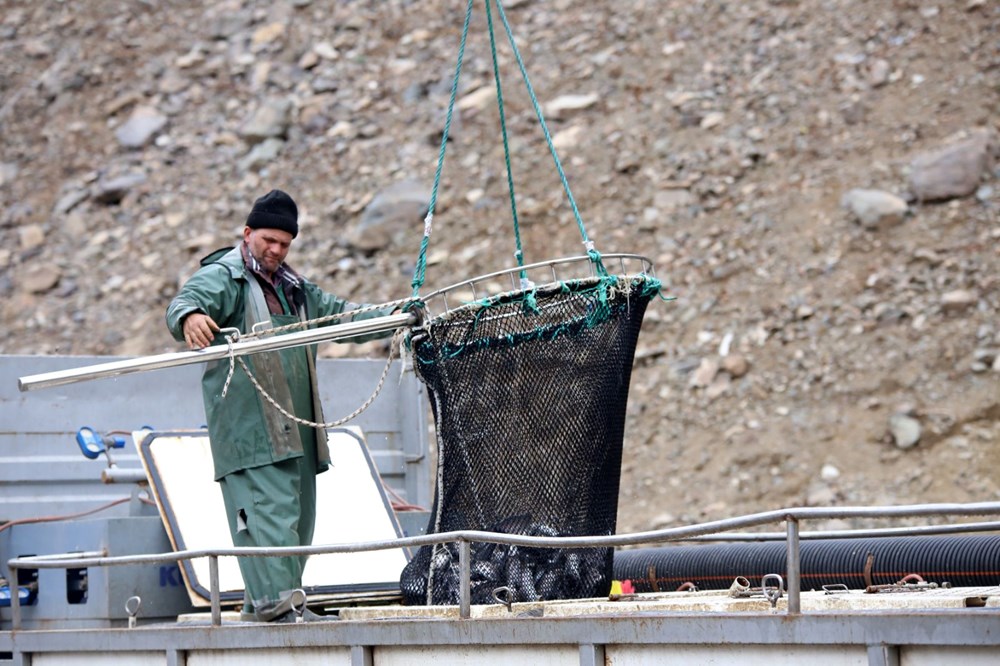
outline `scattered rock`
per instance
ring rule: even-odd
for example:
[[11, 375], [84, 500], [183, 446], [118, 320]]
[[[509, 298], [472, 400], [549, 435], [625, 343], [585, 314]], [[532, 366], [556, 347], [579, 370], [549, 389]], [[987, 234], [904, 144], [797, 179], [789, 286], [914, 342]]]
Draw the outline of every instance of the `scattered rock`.
[[33, 58], [46, 58], [50, 56], [52, 52], [49, 44], [39, 39], [29, 39], [22, 46], [25, 54]]
[[65, 214], [71, 211], [80, 203], [86, 200], [90, 195], [88, 190], [80, 188], [74, 188], [62, 195], [55, 204], [53, 212], [57, 214]]
[[292, 101], [286, 98], [272, 98], [265, 101], [256, 108], [247, 121], [240, 129], [240, 135], [251, 144], [259, 143], [269, 138], [283, 138], [287, 136], [292, 108]]
[[30, 251], [43, 245], [45, 241], [45, 233], [43, 227], [37, 224], [32, 224], [19, 228], [20, 245], [21, 251]]
[[997, 349], [988, 349], [983, 348], [976, 349], [973, 355], [973, 360], [971, 366], [972, 372], [985, 372], [991, 369], [996, 363], [996, 361], [1000, 354]]
[[714, 379], [719, 370], [719, 363], [713, 359], [705, 358], [701, 360], [699, 365], [690, 376], [689, 385], [694, 388], [703, 388], [709, 386]]
[[889, 62], [883, 59], [875, 59], [870, 65], [868, 71], [868, 81], [871, 86], [875, 88], [883, 86], [889, 82], [891, 73], [891, 66]]
[[463, 96], [456, 102], [456, 106], [459, 111], [481, 111], [496, 106], [496, 91], [495, 87], [488, 85], [484, 85]]
[[92, 197], [94, 201], [108, 205], [119, 204], [129, 191], [145, 183], [147, 179], [146, 175], [142, 173], [133, 173], [105, 180], [100, 180], [94, 185]]
[[340, 58], [340, 53], [333, 45], [328, 42], [317, 42], [312, 47], [312, 52], [316, 54], [321, 58], [325, 60], [334, 61]]
[[980, 297], [974, 292], [966, 290], [955, 290], [943, 294], [941, 298], [941, 306], [942, 310], [948, 313], [960, 312], [976, 305]]
[[890, 433], [897, 448], [905, 450], [913, 447], [919, 442], [921, 435], [921, 424], [917, 419], [902, 413], [896, 413], [891, 416], [889, 423]]
[[57, 267], [49, 265], [38, 265], [28, 269], [20, 279], [20, 283], [23, 290], [30, 294], [41, 294], [49, 291], [57, 286], [62, 276], [61, 270]]
[[682, 209], [695, 203], [696, 199], [688, 189], [665, 189], [655, 193], [653, 197], [653, 208], [657, 219], [654, 221], [659, 221], [659, 213], [668, 213], [677, 209]]
[[713, 400], [719, 397], [728, 391], [731, 385], [731, 378], [728, 374], [722, 373], [717, 373], [708, 386], [705, 391], [705, 395], [709, 400]]
[[835, 504], [837, 498], [836, 493], [829, 483], [815, 483], [809, 486], [806, 498], [806, 506], [830, 506]]
[[248, 154], [239, 161], [240, 171], [258, 170], [261, 169], [274, 162], [280, 154], [286, 143], [284, 140], [273, 138], [268, 138], [252, 147]]
[[173, 70], [168, 70], [161, 78], [158, 85], [159, 91], [167, 95], [174, 95], [187, 89], [191, 84], [191, 80], [186, 76], [180, 72]]
[[133, 111], [128, 119], [115, 131], [115, 135], [120, 144], [127, 148], [140, 148], [146, 145], [167, 123], [167, 118], [154, 108], [147, 106], [138, 106]]
[[578, 147], [583, 137], [585, 130], [582, 126], [575, 125], [560, 131], [552, 137], [552, 143], [556, 150], [569, 152]]
[[0, 187], [13, 182], [17, 177], [19, 172], [19, 168], [17, 164], [12, 162], [0, 162]]
[[911, 162], [910, 187], [916, 198], [922, 201], [935, 201], [967, 196], [973, 194], [979, 186], [981, 176], [991, 167], [994, 138], [986, 130], [977, 130], [968, 137], [936, 150], [920, 154]]
[[725, 121], [725, 114], [720, 112], [710, 112], [703, 117], [699, 124], [699, 128], [706, 130], [718, 127]]
[[585, 94], [563, 95], [554, 99], [543, 106], [543, 113], [547, 119], [558, 120], [563, 119], [576, 112], [590, 108], [596, 105], [600, 98], [598, 94], [594, 93], [589, 93]]
[[841, 205], [851, 211], [865, 228], [872, 229], [884, 229], [902, 222], [908, 210], [908, 205], [903, 199], [890, 193], [878, 190], [858, 189], [851, 189], [841, 199]]
[[372, 251], [386, 248], [392, 242], [396, 235], [406, 231], [413, 238], [420, 237], [416, 230], [421, 229], [430, 203], [430, 188], [422, 183], [412, 180], [404, 180], [379, 192], [365, 208], [358, 225], [347, 234], [347, 241], [362, 251]]
[[277, 22], [273, 22], [257, 28], [253, 33], [252, 38], [252, 46], [256, 49], [268, 45], [284, 36], [286, 29], [285, 23]]
[[654, 518], [651, 525], [651, 529], [663, 529], [674, 525], [677, 521], [677, 517], [671, 513], [662, 513]]
[[733, 378], [740, 378], [747, 374], [750, 367], [748, 360], [741, 354], [733, 353], [725, 356], [721, 362], [721, 369], [728, 373]]

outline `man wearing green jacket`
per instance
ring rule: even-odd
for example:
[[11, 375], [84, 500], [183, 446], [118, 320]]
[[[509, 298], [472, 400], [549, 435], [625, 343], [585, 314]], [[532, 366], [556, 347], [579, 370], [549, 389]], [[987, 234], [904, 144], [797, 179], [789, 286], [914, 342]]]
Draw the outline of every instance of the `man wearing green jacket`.
[[[331, 462], [325, 430], [293, 422], [261, 396], [238, 365], [223, 396], [223, 390], [229, 374], [229, 361], [208, 362], [202, 385], [216, 481], [220, 483], [234, 545], [238, 547], [306, 546], [312, 543], [316, 505], [316, 474], [326, 470]], [[187, 281], [168, 307], [165, 320], [172, 335], [194, 349], [226, 343], [222, 329], [234, 328], [245, 334], [256, 324], [279, 326], [319, 318], [359, 307], [324, 291], [295, 272], [284, 261], [298, 230], [296, 203], [284, 191], [273, 190], [255, 201], [243, 232], [243, 241], [238, 247], [219, 250], [202, 260], [200, 269]], [[297, 347], [247, 356], [248, 367], [262, 386], [286, 411], [308, 422], [324, 422], [316, 381], [315, 350], [311, 347]], [[306, 557], [254, 557], [238, 559], [245, 587], [242, 619], [266, 622], [294, 622], [293, 592], [301, 587]], [[381, 316], [389, 312], [371, 311], [354, 319]], [[307, 612], [307, 619], [317, 619], [317, 615]]]

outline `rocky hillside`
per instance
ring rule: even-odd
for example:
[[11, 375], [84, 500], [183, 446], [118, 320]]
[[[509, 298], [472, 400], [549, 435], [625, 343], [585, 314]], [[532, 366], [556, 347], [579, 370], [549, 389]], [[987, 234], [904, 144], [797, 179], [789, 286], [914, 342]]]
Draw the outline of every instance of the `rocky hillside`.
[[[652, 258], [673, 302], [652, 305], [640, 342], [630, 400], [619, 527], [626, 530], [678, 524], [786, 506], [1000, 500], [1000, 197], [997, 161], [1000, 99], [1000, 5], [986, 0], [748, 0], [734, 4], [707, 0], [508, 0], [504, 6], [590, 236], [602, 252], [637, 252]], [[275, 186], [290, 192], [300, 204], [302, 233], [293, 250], [293, 266], [330, 289], [354, 299], [381, 301], [409, 296], [461, 33], [464, 3], [429, 0], [236, 0], [202, 1], [6, 0], [0, 22], [0, 350], [8, 354], [146, 354], [178, 349], [161, 325], [164, 307], [203, 254], [236, 240], [253, 199]], [[431, 241], [427, 290], [511, 265], [514, 246], [484, 6], [476, 1]], [[497, 15], [494, 11], [520, 221], [528, 262], [581, 253], [579, 234]], [[384, 353], [384, 349], [336, 346], [324, 353]]]

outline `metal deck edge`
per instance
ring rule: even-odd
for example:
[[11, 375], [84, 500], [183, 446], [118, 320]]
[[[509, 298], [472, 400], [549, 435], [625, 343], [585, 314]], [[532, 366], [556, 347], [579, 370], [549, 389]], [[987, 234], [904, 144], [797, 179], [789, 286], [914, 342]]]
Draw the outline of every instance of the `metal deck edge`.
[[420, 618], [373, 621], [341, 621], [281, 625], [247, 624], [212, 626], [150, 626], [131, 629], [0, 631], [0, 652], [42, 653], [77, 652], [175, 651], [253, 649], [284, 646], [313, 647], [467, 645], [570, 645], [574, 644], [625, 645], [849, 645], [1000, 646], [1000, 611], [988, 607], [947, 611], [824, 613], [797, 614], [635, 613], [624, 616], [442, 620]]

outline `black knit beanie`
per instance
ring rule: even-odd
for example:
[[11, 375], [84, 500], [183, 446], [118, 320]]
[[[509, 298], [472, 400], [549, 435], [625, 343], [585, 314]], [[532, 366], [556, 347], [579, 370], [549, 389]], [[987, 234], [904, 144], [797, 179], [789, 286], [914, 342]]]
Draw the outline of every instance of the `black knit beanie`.
[[259, 229], [263, 228], [284, 230], [296, 238], [298, 231], [298, 225], [297, 221], [298, 213], [296, 204], [288, 194], [280, 190], [274, 189], [256, 200], [246, 222], [246, 226], [252, 229]]

